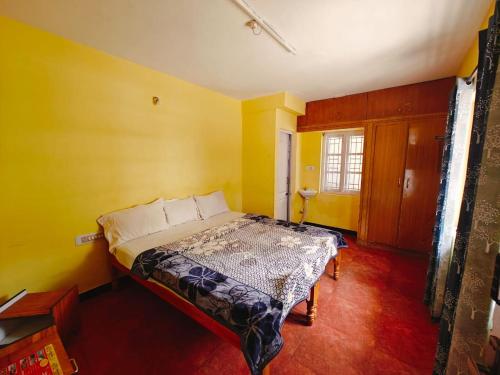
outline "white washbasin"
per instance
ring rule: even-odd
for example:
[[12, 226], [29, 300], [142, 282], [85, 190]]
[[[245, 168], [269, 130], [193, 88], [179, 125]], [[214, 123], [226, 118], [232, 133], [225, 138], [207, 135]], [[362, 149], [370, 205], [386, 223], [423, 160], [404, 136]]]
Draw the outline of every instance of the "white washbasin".
[[300, 188], [299, 193], [303, 198], [307, 199], [313, 197], [319, 193], [315, 190], [311, 189], [301, 189]]

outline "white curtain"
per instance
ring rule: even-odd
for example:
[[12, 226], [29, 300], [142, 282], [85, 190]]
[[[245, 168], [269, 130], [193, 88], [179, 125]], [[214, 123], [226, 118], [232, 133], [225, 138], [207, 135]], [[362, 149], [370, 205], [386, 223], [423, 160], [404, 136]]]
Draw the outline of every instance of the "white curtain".
[[451, 141], [450, 169], [448, 190], [443, 209], [443, 220], [442, 229], [438, 242], [439, 263], [437, 268], [435, 298], [431, 306], [431, 315], [436, 318], [440, 317], [442, 311], [447, 273], [452, 253], [462, 200], [466, 174], [469, 145], [471, 133], [474, 108], [475, 90], [475, 79], [469, 84], [463, 79], [457, 78], [457, 96], [456, 119]]

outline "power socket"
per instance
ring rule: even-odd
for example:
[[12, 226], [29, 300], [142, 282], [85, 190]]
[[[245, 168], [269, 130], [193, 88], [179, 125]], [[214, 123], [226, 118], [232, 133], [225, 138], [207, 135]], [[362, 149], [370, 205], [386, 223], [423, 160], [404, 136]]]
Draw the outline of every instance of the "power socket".
[[99, 239], [104, 238], [104, 236], [103, 232], [94, 232], [96, 233], [91, 233], [87, 234], [79, 235], [75, 238], [75, 242], [76, 246], [80, 246], [85, 244], [89, 242], [95, 241]]

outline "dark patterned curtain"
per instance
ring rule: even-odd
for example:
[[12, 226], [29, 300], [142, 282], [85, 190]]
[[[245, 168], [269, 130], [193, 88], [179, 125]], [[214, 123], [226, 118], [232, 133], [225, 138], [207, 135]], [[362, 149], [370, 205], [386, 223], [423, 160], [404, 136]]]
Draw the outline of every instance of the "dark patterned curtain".
[[451, 157], [453, 145], [452, 140], [456, 122], [457, 100], [457, 86], [455, 86], [450, 95], [448, 117], [443, 150], [440, 183], [436, 214], [436, 222], [434, 227], [433, 242], [433, 247], [429, 263], [427, 274], [426, 286], [424, 298], [424, 303], [428, 305], [432, 304], [435, 298], [437, 275], [441, 256], [440, 251], [440, 242], [441, 232], [443, 228], [443, 223], [444, 207], [446, 200], [448, 190], [451, 165]]
[[442, 313], [447, 275], [452, 253], [464, 187], [465, 173], [467, 162], [472, 115], [474, 111], [475, 85], [461, 78], [457, 78], [457, 83], [450, 97], [448, 120], [444, 140], [440, 186], [438, 197], [433, 240], [433, 249], [430, 260], [427, 277], [427, 283], [424, 301], [429, 307], [432, 318], [438, 319]]
[[[477, 221], [473, 224], [474, 210], [482, 211], [483, 199], [476, 203], [476, 198], [480, 176], [483, 151], [487, 129], [487, 125], [497, 69], [499, 47], [497, 38], [498, 24], [498, 7], [499, 1], [497, 1], [494, 15], [490, 20], [488, 30], [479, 32], [479, 53], [478, 76], [472, 133], [470, 143], [465, 186], [452, 259], [447, 278], [443, 311], [441, 320], [434, 375], [441, 375], [446, 373], [450, 351], [455, 332], [454, 330], [457, 308], [468, 301], [461, 301], [462, 281], [466, 268], [469, 246], [473, 247], [480, 242], [474, 239], [469, 243], [471, 232], [477, 230]], [[469, 290], [472, 284], [478, 286], [482, 276], [476, 272], [464, 285]], [[475, 312], [473, 308], [469, 318], [475, 320]], [[468, 293], [469, 298], [475, 293]], [[463, 344], [468, 340], [460, 340]]]

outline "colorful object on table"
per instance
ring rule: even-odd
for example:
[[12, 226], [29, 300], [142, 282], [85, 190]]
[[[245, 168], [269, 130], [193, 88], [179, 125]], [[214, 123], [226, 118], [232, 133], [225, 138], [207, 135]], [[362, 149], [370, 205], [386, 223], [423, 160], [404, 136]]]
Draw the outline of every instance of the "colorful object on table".
[[0, 375], [62, 375], [63, 373], [54, 348], [52, 344], [48, 344], [38, 350], [20, 358], [0, 370]]

